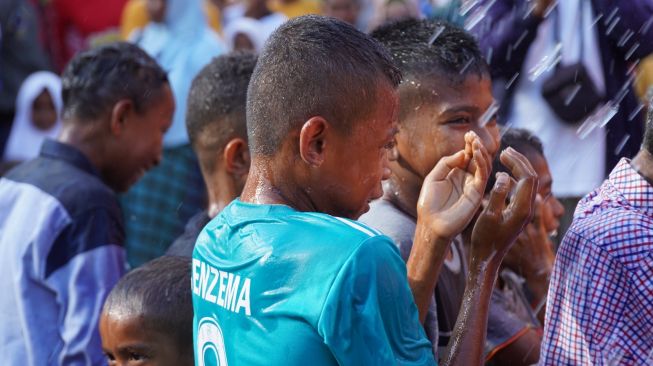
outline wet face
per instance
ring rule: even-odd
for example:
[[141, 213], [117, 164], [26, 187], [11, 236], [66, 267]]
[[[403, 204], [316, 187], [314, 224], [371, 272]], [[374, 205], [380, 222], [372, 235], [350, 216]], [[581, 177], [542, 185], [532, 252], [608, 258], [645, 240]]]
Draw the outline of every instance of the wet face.
[[165, 133], [171, 124], [175, 108], [174, 99], [170, 87], [166, 85], [162, 89], [158, 100], [150, 102], [146, 109], [140, 113], [136, 112], [130, 113], [128, 119], [124, 124], [121, 134], [117, 137], [111, 153], [113, 155], [103, 176], [110, 186], [119, 192], [124, 192], [140, 178], [145, 172], [158, 164], [162, 157], [162, 141]]
[[350, 24], [355, 25], [357, 21], [360, 10], [360, 6], [356, 0], [327, 0], [324, 5], [324, 15], [333, 17], [341, 20]]
[[324, 162], [315, 176], [316, 185], [321, 186], [320, 191], [315, 195], [321, 199], [320, 210], [335, 216], [357, 219], [361, 215], [369, 210], [369, 203], [373, 200], [381, 197], [383, 193], [381, 181], [388, 178], [390, 174], [389, 165], [389, 152], [394, 146], [395, 136], [397, 132], [398, 100], [397, 92], [390, 86], [383, 85], [377, 89], [377, 105], [367, 117], [357, 123], [353, 130], [348, 133], [337, 132], [337, 136], [327, 141], [329, 145]]
[[170, 365], [191, 366], [193, 362], [192, 357], [180, 354], [179, 348], [172, 336], [151, 329], [143, 322], [142, 317], [103, 312], [99, 325], [103, 351], [107, 357], [108, 366], [166, 366]]
[[471, 74], [462, 84], [453, 86], [448, 82], [437, 79], [427, 84], [420, 85], [406, 80], [401, 86], [400, 93], [402, 100], [406, 100], [411, 109], [403, 112], [400, 124], [400, 131], [397, 137], [397, 146], [399, 157], [397, 164], [403, 168], [424, 179], [442, 157], [449, 156], [465, 148], [464, 135], [469, 131], [474, 131], [480, 138], [490, 154], [494, 157], [498, 150], [500, 138], [495, 115], [488, 115], [493, 103], [490, 78], [481, 78]]
[[147, 10], [151, 21], [161, 23], [165, 20], [166, 4], [166, 0], [147, 0], [146, 3]]
[[50, 93], [45, 88], [33, 102], [32, 109], [32, 122], [37, 129], [45, 131], [53, 127], [56, 123], [58, 118], [56, 109]]
[[539, 182], [538, 193], [542, 198], [543, 203], [542, 212], [542, 218], [544, 226], [547, 232], [552, 233], [556, 232], [560, 225], [560, 220], [564, 213], [564, 207], [556, 197], [552, 193], [552, 177], [547, 163], [544, 157], [537, 152], [531, 151], [525, 155], [537, 173]]

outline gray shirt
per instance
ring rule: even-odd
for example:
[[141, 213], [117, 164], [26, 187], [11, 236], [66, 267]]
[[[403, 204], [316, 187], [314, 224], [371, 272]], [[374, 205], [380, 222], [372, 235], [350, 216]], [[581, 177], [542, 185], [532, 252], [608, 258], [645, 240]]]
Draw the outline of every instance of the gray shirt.
[[[461, 237], [457, 237], [452, 244], [452, 255], [446, 259], [439, 277], [424, 325], [427, 336], [432, 343], [435, 355], [442, 354], [448, 343], [456, 322], [462, 301], [468, 269], [467, 256]], [[412, 248], [416, 224], [416, 219], [382, 198], [371, 203], [369, 211], [358, 220], [379, 230], [392, 239], [398, 247], [403, 258], [406, 262]], [[487, 356], [497, 351], [513, 341], [515, 336], [528, 326], [528, 325], [507, 309], [500, 295], [493, 293], [490, 303], [485, 351]]]

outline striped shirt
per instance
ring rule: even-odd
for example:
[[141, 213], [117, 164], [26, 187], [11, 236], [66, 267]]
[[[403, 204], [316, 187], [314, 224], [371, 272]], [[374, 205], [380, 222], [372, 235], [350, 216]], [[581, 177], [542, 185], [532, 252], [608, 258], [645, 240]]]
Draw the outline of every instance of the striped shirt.
[[622, 159], [602, 185], [583, 199], [576, 209], [574, 221], [563, 241], [557, 256], [548, 296], [547, 311], [540, 363], [544, 365], [638, 365], [653, 364], [653, 187], [632, 167], [627, 159]]
[[100, 311], [106, 296], [125, 270], [125, 259], [123, 246], [124, 233], [120, 211], [115, 195], [101, 180], [98, 173], [85, 156], [73, 147], [54, 141], [46, 141], [41, 149], [40, 156], [15, 168], [0, 180], [0, 298], [0, 312], [3, 320], [0, 329], [0, 360], [7, 365], [97, 365], [106, 364], [97, 327]]

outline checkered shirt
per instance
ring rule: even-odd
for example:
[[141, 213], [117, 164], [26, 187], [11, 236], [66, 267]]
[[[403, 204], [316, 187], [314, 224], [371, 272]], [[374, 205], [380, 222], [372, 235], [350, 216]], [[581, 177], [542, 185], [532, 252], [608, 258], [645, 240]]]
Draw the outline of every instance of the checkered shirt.
[[558, 252], [549, 290], [544, 336], [540, 361], [540, 365], [653, 365], [653, 187], [634, 170], [627, 159], [622, 159], [602, 185], [583, 199], [576, 209], [573, 222]]

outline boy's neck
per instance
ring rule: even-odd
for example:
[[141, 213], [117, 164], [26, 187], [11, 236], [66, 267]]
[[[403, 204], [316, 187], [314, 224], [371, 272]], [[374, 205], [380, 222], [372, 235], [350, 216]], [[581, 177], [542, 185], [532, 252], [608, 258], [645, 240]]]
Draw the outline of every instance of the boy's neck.
[[390, 177], [384, 184], [384, 199], [391, 203], [400, 210], [416, 219], [417, 217], [417, 204], [423, 183], [423, 179], [413, 172], [401, 166], [398, 162], [394, 162], [391, 167], [392, 173]]
[[285, 167], [275, 163], [273, 159], [257, 157], [253, 157], [248, 177], [241, 195], [241, 201], [255, 204], [282, 205], [286, 205], [293, 208], [298, 211], [307, 212], [321, 212], [312, 201], [306, 191], [297, 185], [292, 174], [291, 169], [285, 169]]
[[101, 172], [103, 169], [104, 161], [104, 157], [102, 152], [103, 148], [103, 144], [98, 137], [92, 122], [86, 123], [87, 126], [82, 127], [81, 123], [64, 123], [61, 131], [57, 139], [60, 142], [72, 146], [81, 152], [97, 170]]
[[231, 202], [238, 197], [239, 193], [236, 187], [236, 183], [234, 178], [227, 174], [219, 174], [219, 173], [209, 177], [204, 177], [207, 184], [208, 197], [209, 201], [208, 208], [208, 216], [212, 218], [216, 216]]

